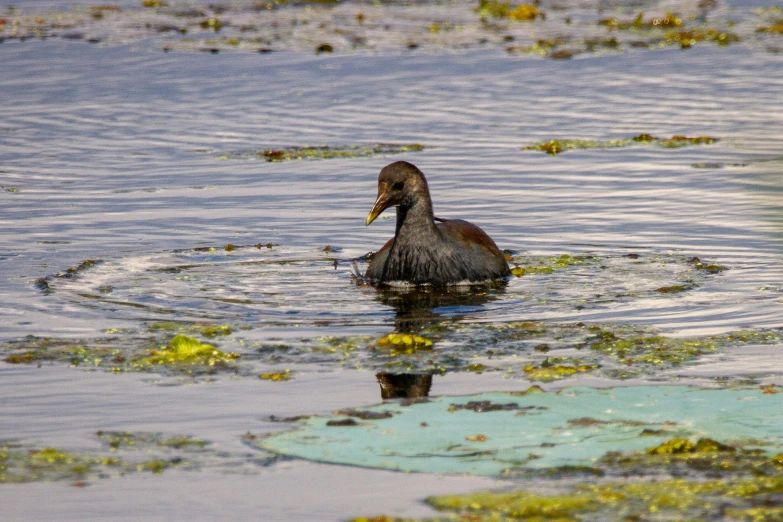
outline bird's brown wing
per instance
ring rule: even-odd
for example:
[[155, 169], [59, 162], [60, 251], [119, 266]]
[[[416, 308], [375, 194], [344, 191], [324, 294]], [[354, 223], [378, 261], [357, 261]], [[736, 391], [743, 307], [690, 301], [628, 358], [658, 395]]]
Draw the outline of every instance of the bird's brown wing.
[[444, 220], [436, 226], [446, 240], [451, 242], [460, 249], [467, 251], [472, 251], [471, 262], [477, 264], [477, 269], [481, 271], [487, 270], [496, 278], [510, 275], [509, 267], [504, 255], [490, 237], [479, 227], [463, 220], [456, 219], [452, 220]]

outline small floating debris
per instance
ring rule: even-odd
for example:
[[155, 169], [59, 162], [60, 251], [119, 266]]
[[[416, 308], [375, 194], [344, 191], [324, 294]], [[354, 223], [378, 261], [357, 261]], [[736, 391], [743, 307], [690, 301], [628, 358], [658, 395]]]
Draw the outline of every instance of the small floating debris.
[[270, 162], [280, 162], [294, 160], [304, 160], [371, 157], [371, 156], [397, 154], [422, 151], [426, 147], [420, 144], [376, 144], [374, 145], [336, 147], [332, 146], [298, 147], [293, 147], [281, 149], [267, 149], [233, 152], [217, 156], [218, 159], [261, 159]]

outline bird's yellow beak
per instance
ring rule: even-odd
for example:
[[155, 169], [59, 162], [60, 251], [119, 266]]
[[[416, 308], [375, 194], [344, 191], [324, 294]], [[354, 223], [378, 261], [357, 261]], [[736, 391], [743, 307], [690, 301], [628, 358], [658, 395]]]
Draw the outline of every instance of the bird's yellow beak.
[[376, 201], [372, 209], [368, 215], [366, 221], [366, 226], [369, 226], [389, 205], [390, 198], [388, 193], [386, 189], [386, 184], [379, 185], [379, 193]]

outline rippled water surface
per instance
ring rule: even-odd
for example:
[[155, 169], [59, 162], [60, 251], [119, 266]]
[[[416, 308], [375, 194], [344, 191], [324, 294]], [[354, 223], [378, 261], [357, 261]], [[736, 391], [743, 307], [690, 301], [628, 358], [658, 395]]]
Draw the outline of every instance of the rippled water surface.
[[[122, 42], [92, 44], [64, 38], [5, 40], [0, 47], [4, 73], [0, 78], [0, 332], [4, 357], [27, 349], [50, 349], [42, 339], [87, 347], [86, 355], [51, 356], [29, 365], [0, 362], [0, 439], [89, 453], [99, 447], [96, 430], [185, 434], [206, 439], [214, 450], [197, 471], [175, 468], [160, 476], [136, 474], [74, 488], [67, 482], [0, 485], [0, 498], [10, 518], [85, 519], [84, 503], [97, 506], [91, 517], [234, 518], [258, 515], [267, 520], [331, 520], [380, 512], [417, 516], [430, 512], [416, 501], [427, 495], [492, 486], [489, 478], [412, 476], [271, 458], [243, 445], [243, 434], [282, 429], [268, 417], [321, 413], [379, 402], [376, 371], [434, 371], [432, 395], [525, 389], [530, 381], [510, 360], [533, 365], [556, 353], [596, 366], [556, 385], [626, 385], [653, 380], [705, 385], [749, 376], [768, 383], [780, 378], [778, 330], [783, 324], [783, 58], [757, 42], [580, 54], [569, 60], [553, 60], [491, 48], [399, 50], [348, 53], [162, 52], [159, 35], [136, 35]], [[549, 266], [565, 254], [574, 262], [512, 278], [505, 287], [408, 297], [363, 286], [351, 272], [394, 233], [391, 210], [368, 228], [363, 222], [375, 199], [378, 170], [395, 159], [413, 162], [427, 175], [437, 217], [465, 219], [480, 225], [509, 255], [513, 267]], [[652, 363], [636, 373], [619, 375], [614, 354], [586, 353], [590, 325], [702, 340], [737, 331], [753, 332], [741, 346], [717, 340], [710, 354], [692, 355], [680, 366]], [[157, 371], [129, 363], [179, 332], [197, 337], [204, 326], [226, 325], [228, 334], [201, 339], [242, 357], [225, 370], [198, 373]], [[556, 155], [524, 148], [554, 139], [626, 140], [641, 134], [716, 138], [716, 142], [670, 149], [650, 143], [568, 150]], [[394, 143], [400, 153], [271, 162], [249, 152], [304, 147], [352, 147]], [[375, 346], [375, 340], [411, 324], [435, 340], [434, 356], [403, 355], [404, 364]], [[290, 369], [294, 378], [284, 382], [258, 379], [259, 373]], [[501, 334], [521, 323], [544, 325], [538, 334]], [[504, 350], [495, 360], [486, 350], [490, 337]], [[476, 373], [467, 366], [476, 359], [490, 371]], [[548, 355], [532, 348], [544, 342], [552, 347]], [[311, 491], [303, 501], [293, 491]]]

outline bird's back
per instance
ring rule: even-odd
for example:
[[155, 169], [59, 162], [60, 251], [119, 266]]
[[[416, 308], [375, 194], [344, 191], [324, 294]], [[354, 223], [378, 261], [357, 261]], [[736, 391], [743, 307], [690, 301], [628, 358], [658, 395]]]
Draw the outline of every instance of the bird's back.
[[424, 245], [399, 245], [389, 260], [395, 240], [391, 239], [380, 249], [370, 261], [365, 277], [373, 281], [384, 282], [402, 280], [421, 284], [446, 285], [467, 282], [478, 282], [508, 277], [510, 270], [503, 254], [489, 236], [479, 227], [463, 220], [439, 220], [436, 226], [441, 240], [436, 243]]

